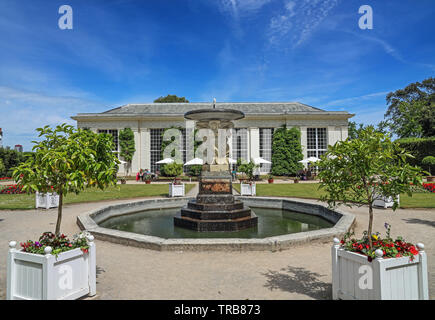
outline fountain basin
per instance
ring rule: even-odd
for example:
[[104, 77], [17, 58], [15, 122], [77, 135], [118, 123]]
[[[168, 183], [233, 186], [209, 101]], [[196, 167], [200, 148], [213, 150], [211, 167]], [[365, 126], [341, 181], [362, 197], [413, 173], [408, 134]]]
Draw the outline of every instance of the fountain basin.
[[322, 218], [334, 225], [328, 228], [261, 238], [166, 238], [106, 228], [99, 225], [110, 218], [129, 215], [147, 210], [160, 209], [180, 208], [186, 206], [189, 201], [196, 198], [185, 197], [172, 199], [165, 198], [159, 199], [151, 199], [102, 207], [98, 209], [81, 215], [77, 217], [77, 223], [82, 230], [86, 229], [93, 234], [95, 238], [120, 244], [162, 251], [241, 251], [264, 250], [274, 251], [288, 249], [296, 245], [314, 242], [330, 242], [333, 237], [341, 237], [351, 228], [355, 221], [355, 216], [340, 209], [330, 210], [325, 205], [309, 203], [298, 199], [264, 197], [235, 197], [247, 206], [257, 208], [283, 209]]

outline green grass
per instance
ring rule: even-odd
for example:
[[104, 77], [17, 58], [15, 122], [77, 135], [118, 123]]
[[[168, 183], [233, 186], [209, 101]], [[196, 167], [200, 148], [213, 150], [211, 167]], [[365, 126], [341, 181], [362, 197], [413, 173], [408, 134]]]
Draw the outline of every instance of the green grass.
[[[64, 204], [79, 203], [93, 202], [97, 201], [112, 200], [127, 199], [143, 197], [162, 196], [167, 196], [169, 190], [168, 184], [154, 184], [132, 185], [125, 184], [127, 185], [119, 185], [120, 188], [116, 187], [111, 187], [103, 191], [95, 188], [85, 190], [78, 195], [74, 194], [68, 194], [64, 199]], [[0, 195], [0, 209], [16, 210], [17, 209], [35, 209], [35, 194], [20, 194], [18, 195]], [[186, 193], [193, 188], [194, 184], [185, 184], [185, 191]]]
[[[325, 193], [323, 190], [318, 190], [319, 183], [299, 183], [297, 184], [257, 184], [256, 187], [257, 196], [291, 197], [313, 199], [319, 199], [321, 195]], [[435, 208], [435, 193], [414, 193], [411, 198], [406, 194], [400, 194], [400, 208]], [[233, 184], [233, 187], [240, 193], [240, 184]]]

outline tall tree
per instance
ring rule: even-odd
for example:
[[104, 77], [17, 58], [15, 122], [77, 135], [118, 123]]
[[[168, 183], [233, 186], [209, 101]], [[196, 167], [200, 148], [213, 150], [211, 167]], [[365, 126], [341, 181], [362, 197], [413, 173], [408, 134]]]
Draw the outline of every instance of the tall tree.
[[291, 128], [289, 129], [284, 126], [283, 127], [276, 129], [273, 134], [272, 143], [272, 164], [271, 173], [278, 176], [291, 175], [295, 175], [304, 167], [299, 161], [303, 159], [302, 149], [300, 140], [301, 134], [299, 128]]
[[153, 103], [175, 103], [179, 102], [184, 103], [189, 103], [189, 101], [184, 97], [179, 97], [176, 95], [169, 95], [169, 94], [165, 97], [162, 96], [153, 101], [155, 102]]
[[134, 134], [131, 128], [124, 128], [126, 129], [120, 131], [119, 135], [120, 155], [128, 164], [127, 176], [131, 166], [133, 156], [136, 150], [135, 147]]
[[411, 137], [428, 137], [435, 136], [435, 78], [431, 77], [420, 82], [412, 83], [406, 87], [389, 93], [386, 98], [388, 106], [387, 112], [384, 116], [385, 121], [382, 122], [382, 126], [389, 129], [400, 138]]
[[62, 218], [63, 198], [69, 193], [79, 193], [86, 188], [97, 187], [101, 189], [116, 184], [116, 177], [118, 160], [116, 154], [112, 152], [113, 140], [111, 136], [104, 134], [96, 134], [89, 130], [76, 129], [66, 124], [62, 124], [53, 129], [48, 126], [37, 129], [39, 136], [43, 138], [41, 142], [34, 141], [33, 153], [13, 171], [13, 179], [21, 185], [25, 191], [36, 191], [44, 193], [54, 190], [59, 196], [58, 214], [55, 233], [59, 235]]

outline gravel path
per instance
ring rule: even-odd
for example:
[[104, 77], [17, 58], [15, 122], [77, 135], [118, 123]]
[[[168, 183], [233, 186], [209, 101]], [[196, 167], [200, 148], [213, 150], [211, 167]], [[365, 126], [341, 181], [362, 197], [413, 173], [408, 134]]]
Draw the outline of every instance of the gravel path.
[[[97, 240], [97, 298], [102, 299], [331, 299], [331, 270], [330, 243], [305, 245], [279, 252], [161, 252], [115, 244]], [[425, 244], [428, 257], [430, 297], [435, 299], [435, 209], [400, 209], [395, 212], [391, 210], [375, 209], [375, 230], [384, 232], [384, 222], [392, 224], [392, 236], [401, 235], [411, 242], [421, 242]], [[6, 259], [9, 240], [23, 241], [30, 239], [36, 240], [43, 231], [54, 231], [57, 209], [44, 210], [40, 209], [23, 211], [0, 211], [0, 280], [0, 299], [5, 299], [6, 283]], [[127, 200], [65, 205], [61, 231], [70, 236], [79, 231], [76, 221], [76, 216], [86, 211], [110, 204], [128, 202]], [[367, 207], [348, 209], [357, 216], [356, 234], [359, 236], [366, 227], [368, 220]]]

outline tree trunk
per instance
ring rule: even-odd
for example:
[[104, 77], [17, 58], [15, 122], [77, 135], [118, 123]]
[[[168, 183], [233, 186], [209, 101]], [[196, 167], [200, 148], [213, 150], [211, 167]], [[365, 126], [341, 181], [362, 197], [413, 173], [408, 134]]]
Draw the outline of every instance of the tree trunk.
[[59, 235], [60, 231], [61, 222], [62, 218], [62, 214], [63, 198], [63, 194], [61, 191], [59, 194], [59, 199], [58, 214], [56, 226], [55, 233], [57, 235]]
[[368, 233], [370, 249], [372, 249], [372, 234], [373, 216], [373, 211], [372, 204], [373, 203], [369, 202], [369, 220]]

